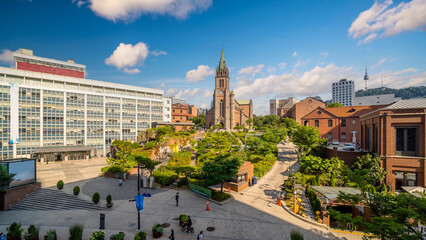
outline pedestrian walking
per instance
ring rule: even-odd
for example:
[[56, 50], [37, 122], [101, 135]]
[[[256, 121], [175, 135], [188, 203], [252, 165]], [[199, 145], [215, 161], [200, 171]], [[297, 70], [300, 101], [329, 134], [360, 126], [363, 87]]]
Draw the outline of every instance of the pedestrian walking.
[[202, 240], [203, 234], [202, 236], [203, 232], [204, 231], [200, 231], [200, 232], [197, 237], [197, 240]]
[[118, 181], [120, 188], [122, 185], [122, 181], [123, 180], [119, 179], [119, 183]]
[[175, 198], [176, 202], [176, 206], [178, 206], [179, 198], [179, 192], [177, 192]]
[[171, 233], [171, 235], [169, 237], [170, 240], [175, 240], [174, 234], [174, 230], [172, 228]]

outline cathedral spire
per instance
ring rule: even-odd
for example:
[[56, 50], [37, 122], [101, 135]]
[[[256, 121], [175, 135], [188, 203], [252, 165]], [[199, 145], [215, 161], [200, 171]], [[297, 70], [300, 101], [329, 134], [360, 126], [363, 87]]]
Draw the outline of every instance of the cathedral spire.
[[221, 75], [226, 72], [227, 73], [229, 71], [227, 66], [226, 65], [225, 59], [224, 57], [223, 48], [222, 51], [218, 67], [217, 68], [217, 73], [220, 73], [217, 75]]

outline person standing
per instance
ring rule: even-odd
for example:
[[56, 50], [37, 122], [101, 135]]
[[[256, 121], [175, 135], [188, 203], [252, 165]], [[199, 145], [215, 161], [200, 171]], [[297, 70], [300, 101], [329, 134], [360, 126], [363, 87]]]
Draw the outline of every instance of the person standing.
[[177, 192], [175, 197], [176, 203], [177, 208], [178, 207], [179, 197], [179, 192]]
[[175, 240], [174, 234], [174, 230], [172, 228], [171, 233], [171, 235], [169, 237], [170, 240]]
[[203, 232], [204, 231], [200, 231], [200, 232], [197, 237], [197, 240], [202, 240], [203, 234], [202, 236]]

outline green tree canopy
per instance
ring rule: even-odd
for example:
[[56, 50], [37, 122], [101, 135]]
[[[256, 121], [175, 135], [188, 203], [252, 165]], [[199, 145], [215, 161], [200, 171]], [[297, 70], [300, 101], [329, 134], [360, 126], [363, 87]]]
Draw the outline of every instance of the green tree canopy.
[[136, 160], [138, 164], [143, 165], [143, 168], [147, 169], [150, 173], [150, 176], [152, 176], [153, 170], [154, 172], [156, 166], [162, 162], [153, 161], [152, 159], [151, 159], [141, 154], [138, 153], [134, 155]]
[[195, 125], [199, 126], [204, 127], [206, 122], [206, 118], [204, 114], [199, 114], [197, 117], [191, 118], [191, 120]]
[[320, 135], [318, 130], [314, 128], [307, 126], [298, 126], [296, 131], [293, 134], [292, 140], [298, 147], [300, 152], [304, 155], [310, 151], [313, 147], [317, 146], [320, 140]]
[[335, 103], [331, 103], [327, 104], [327, 107], [340, 107], [344, 106], [344, 105], [338, 102], [333, 102]]
[[358, 157], [352, 162], [351, 167], [352, 170], [358, 169], [359, 170], [367, 169], [368, 171], [366, 173], [368, 177], [366, 181], [373, 186], [377, 185], [384, 180], [387, 173], [384, 170], [381, 166], [381, 161], [380, 157], [370, 154], [366, 154]]
[[229, 154], [222, 154], [214, 158], [213, 160], [204, 162], [202, 169], [205, 174], [206, 174], [207, 178], [217, 182], [220, 182], [221, 186], [221, 192], [223, 192], [223, 185], [225, 181], [231, 178], [237, 174], [240, 166], [241, 166], [242, 162], [239, 157], [234, 156], [228, 153]]

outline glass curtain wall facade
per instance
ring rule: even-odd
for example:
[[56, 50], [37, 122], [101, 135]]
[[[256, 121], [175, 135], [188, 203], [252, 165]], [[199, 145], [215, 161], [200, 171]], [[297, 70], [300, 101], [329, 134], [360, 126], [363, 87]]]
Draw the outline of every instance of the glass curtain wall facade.
[[[0, 67], [0, 160], [10, 159], [16, 157], [30, 157], [36, 148], [52, 146], [93, 146], [95, 150], [94, 154], [98, 156], [105, 156], [114, 140], [137, 141], [138, 134], [150, 127], [152, 122], [163, 122], [163, 90], [151, 89], [84, 79], [77, 80], [73, 78]], [[11, 133], [11, 107], [14, 103], [19, 105], [19, 143], [15, 144], [16, 156], [14, 156], [14, 144], [10, 143]], [[11, 102], [11, 84], [19, 85], [19, 103]]]

